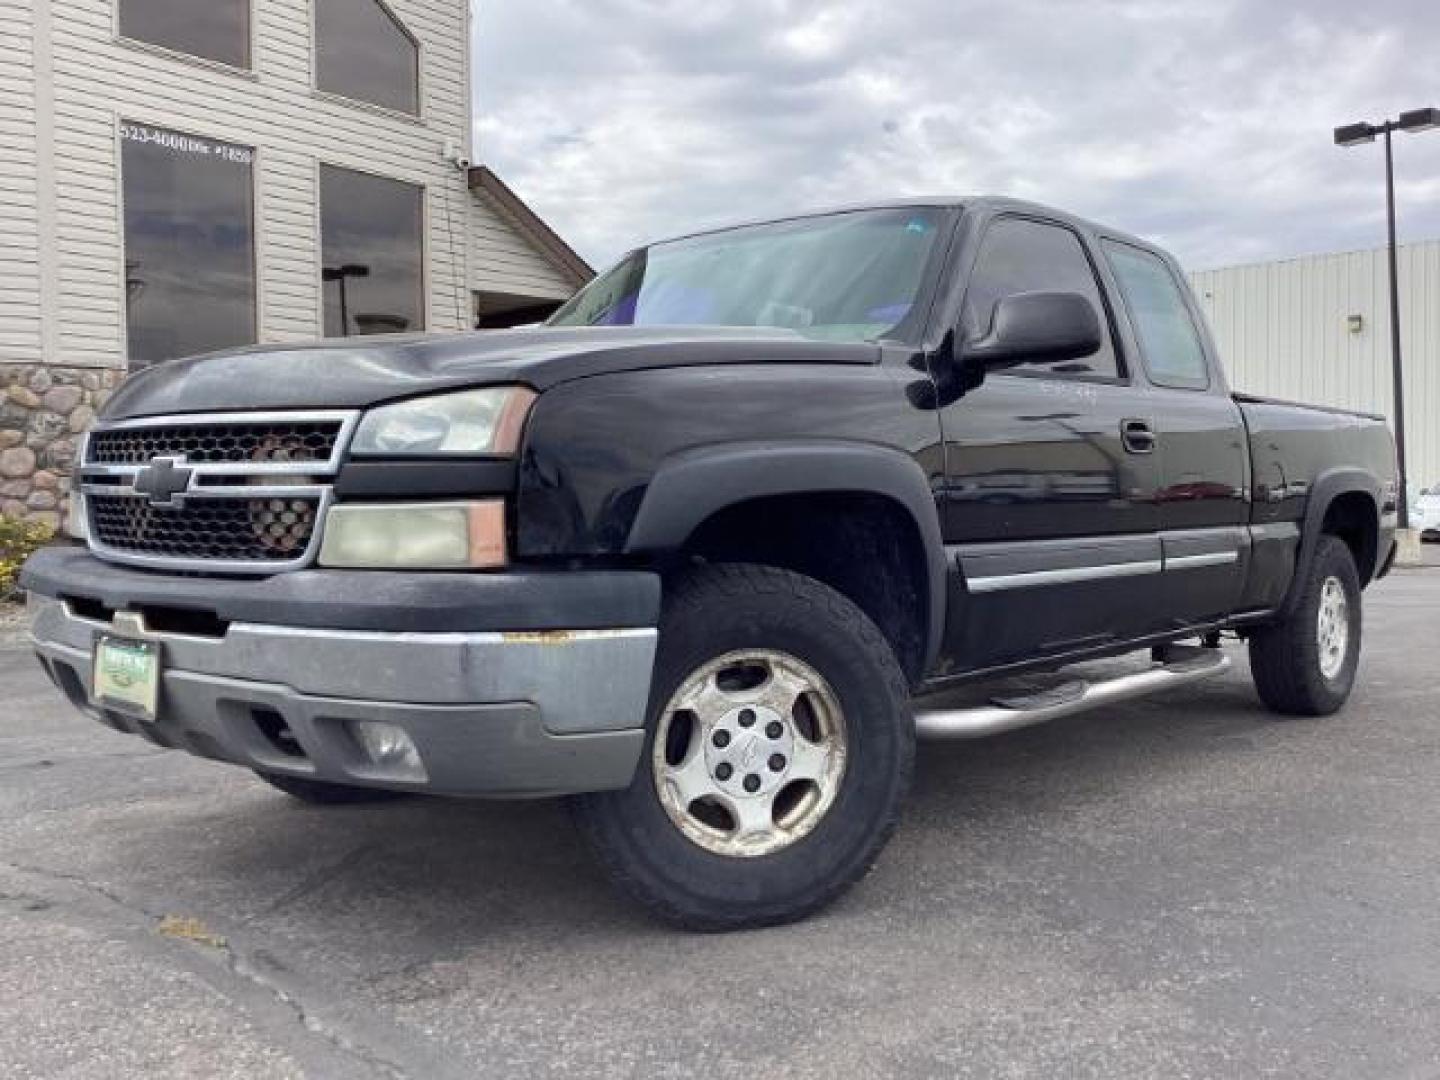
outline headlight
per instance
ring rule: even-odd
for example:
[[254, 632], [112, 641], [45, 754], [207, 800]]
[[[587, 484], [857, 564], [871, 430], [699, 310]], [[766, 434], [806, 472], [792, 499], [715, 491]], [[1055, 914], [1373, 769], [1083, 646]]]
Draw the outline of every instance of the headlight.
[[514, 454], [527, 415], [536, 394], [526, 387], [499, 387], [429, 396], [372, 409], [362, 417], [351, 447], [352, 454], [374, 456], [489, 455]]
[[319, 560], [321, 566], [363, 569], [486, 569], [504, 566], [507, 560], [503, 500], [476, 502], [388, 504], [343, 504], [329, 508]]

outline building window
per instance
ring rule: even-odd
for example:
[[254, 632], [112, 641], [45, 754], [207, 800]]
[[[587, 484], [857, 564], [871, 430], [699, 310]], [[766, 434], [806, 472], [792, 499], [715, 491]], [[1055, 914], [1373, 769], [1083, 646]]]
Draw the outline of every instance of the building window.
[[315, 0], [316, 82], [318, 89], [413, 115], [419, 115], [419, 49], [417, 43], [388, 8], [376, 0]]
[[122, 36], [242, 68], [250, 67], [250, 0], [119, 0], [119, 31]]
[[323, 164], [320, 173], [324, 323], [326, 336], [399, 332], [424, 328], [423, 245], [423, 190], [420, 186]]
[[134, 369], [168, 359], [256, 341], [256, 288], [254, 246], [253, 149], [132, 122], [121, 122], [125, 250], [125, 288], [130, 366]]

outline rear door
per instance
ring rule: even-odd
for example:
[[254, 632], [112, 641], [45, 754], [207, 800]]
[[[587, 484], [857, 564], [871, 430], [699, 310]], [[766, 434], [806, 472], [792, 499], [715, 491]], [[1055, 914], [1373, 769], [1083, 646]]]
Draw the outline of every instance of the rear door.
[[1122, 303], [1123, 332], [1152, 386], [1155, 455], [1159, 468], [1158, 514], [1164, 558], [1164, 606], [1172, 625], [1187, 626], [1222, 619], [1238, 607], [1250, 550], [1248, 523], [1248, 444], [1243, 418], [1223, 381], [1199, 313], [1177, 267], [1166, 256], [1131, 243], [1107, 238], [1100, 243]]
[[1096, 253], [1082, 234], [1063, 222], [1027, 215], [1003, 214], [985, 225], [965, 291], [959, 331], [963, 340], [981, 336], [989, 329], [996, 303], [1004, 296], [1030, 291], [1075, 291], [1092, 300], [1102, 323], [1105, 339], [1099, 352], [1078, 362], [1029, 364], [993, 374], [941, 412], [946, 448], [946, 478], [941, 500], [943, 530], [962, 583], [944, 653], [959, 669], [968, 670], [1078, 651], [1140, 636], [1152, 630], [1160, 605], [1143, 600], [1144, 591], [1158, 583], [1162, 565], [1155, 498], [1160, 476], [1150, 446], [1127, 443], [1126, 427], [1153, 417], [1150, 389], [1130, 373], [1115, 343], [1112, 314], [1095, 272]]

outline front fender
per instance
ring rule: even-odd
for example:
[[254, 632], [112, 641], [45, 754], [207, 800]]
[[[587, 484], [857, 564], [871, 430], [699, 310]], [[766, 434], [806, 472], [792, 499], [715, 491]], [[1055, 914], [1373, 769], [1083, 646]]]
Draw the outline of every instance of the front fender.
[[936, 659], [943, 634], [947, 572], [935, 498], [922, 467], [900, 450], [870, 444], [837, 440], [786, 440], [731, 443], [688, 450], [665, 459], [647, 488], [625, 544], [626, 553], [653, 553], [677, 550], [700, 525], [719, 511], [754, 499], [799, 494], [862, 494], [883, 497], [899, 505], [914, 523], [925, 553], [928, 602], [925, 661], [927, 670]]

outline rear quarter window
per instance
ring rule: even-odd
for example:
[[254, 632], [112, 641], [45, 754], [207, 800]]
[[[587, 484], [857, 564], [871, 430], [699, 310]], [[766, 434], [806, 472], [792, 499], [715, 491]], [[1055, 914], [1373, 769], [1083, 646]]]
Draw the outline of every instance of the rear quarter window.
[[1152, 382], [1161, 386], [1205, 390], [1210, 384], [1209, 368], [1199, 333], [1180, 286], [1168, 264], [1156, 254], [1122, 243], [1105, 239], [1103, 245], [1106, 256], [1118, 281], [1124, 303], [1139, 340], [1145, 366]]

